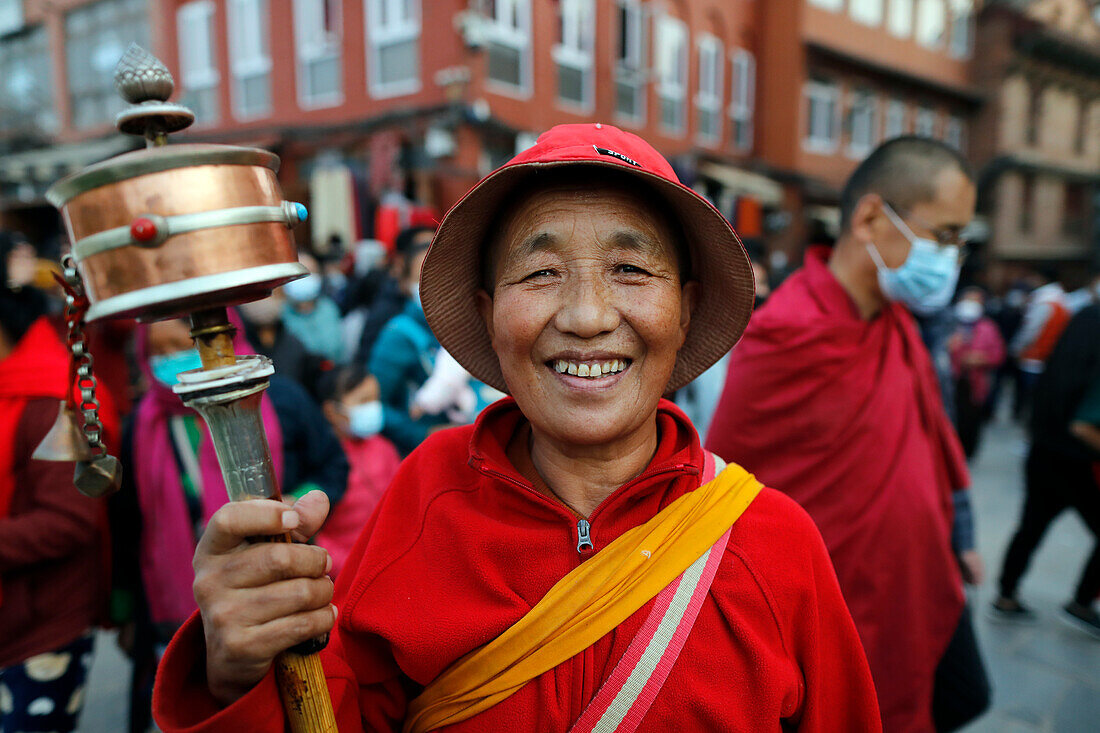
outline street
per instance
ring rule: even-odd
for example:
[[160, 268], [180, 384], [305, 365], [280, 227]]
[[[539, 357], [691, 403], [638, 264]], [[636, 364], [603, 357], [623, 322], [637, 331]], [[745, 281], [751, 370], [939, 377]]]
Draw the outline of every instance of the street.
[[[1002, 419], [989, 426], [973, 469], [974, 499], [979, 545], [985, 559], [989, 576], [985, 585], [971, 596], [977, 629], [994, 690], [993, 709], [979, 721], [966, 729], [966, 733], [1028, 733], [1045, 732], [1072, 733], [1096, 729], [1100, 714], [1100, 643], [1064, 626], [1056, 617], [1060, 606], [1068, 599], [1091, 545], [1091, 538], [1077, 515], [1065, 514], [1053, 525], [1035, 557], [1021, 588], [1021, 599], [1040, 615], [1040, 623], [1026, 628], [990, 623], [985, 613], [999, 569], [1000, 560], [1015, 527], [1022, 499], [1023, 431]], [[125, 729], [130, 667], [114, 643], [114, 633], [102, 632], [99, 639], [80, 731], [87, 733], [117, 733]]]

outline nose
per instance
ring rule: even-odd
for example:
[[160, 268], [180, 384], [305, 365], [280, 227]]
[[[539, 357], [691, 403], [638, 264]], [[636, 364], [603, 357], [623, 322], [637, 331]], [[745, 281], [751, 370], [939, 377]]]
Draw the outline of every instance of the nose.
[[559, 331], [587, 339], [612, 332], [618, 327], [621, 317], [619, 310], [614, 301], [613, 289], [598, 276], [592, 273], [585, 273], [572, 278], [567, 286], [560, 290], [562, 298], [555, 319], [555, 326]]

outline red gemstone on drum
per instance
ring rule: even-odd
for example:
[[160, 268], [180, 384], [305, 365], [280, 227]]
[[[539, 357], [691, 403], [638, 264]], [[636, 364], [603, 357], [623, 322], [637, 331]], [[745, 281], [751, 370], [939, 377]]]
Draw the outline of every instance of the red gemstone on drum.
[[157, 235], [157, 229], [155, 223], [149, 219], [144, 217], [139, 217], [132, 222], [130, 229], [131, 235], [134, 240], [141, 242], [147, 242], [153, 240]]

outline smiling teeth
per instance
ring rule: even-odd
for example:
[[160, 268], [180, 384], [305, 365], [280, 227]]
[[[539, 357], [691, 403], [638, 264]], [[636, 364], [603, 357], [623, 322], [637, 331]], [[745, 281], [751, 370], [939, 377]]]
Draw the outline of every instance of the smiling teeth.
[[559, 373], [565, 373], [581, 377], [596, 378], [620, 372], [626, 368], [627, 364], [626, 360], [613, 360], [601, 362], [572, 362], [558, 359], [554, 363], [554, 369]]

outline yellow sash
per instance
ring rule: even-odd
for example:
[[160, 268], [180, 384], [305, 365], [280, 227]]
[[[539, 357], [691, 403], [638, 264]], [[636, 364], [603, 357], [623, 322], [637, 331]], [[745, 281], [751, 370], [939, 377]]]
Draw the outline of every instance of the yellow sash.
[[423, 733], [468, 719], [506, 699], [531, 680], [580, 653], [622, 623], [679, 576], [732, 526], [762, 489], [762, 484], [741, 467], [732, 463], [713, 480], [680, 497], [647, 522], [628, 531], [556, 583], [528, 613], [493, 641], [467, 654], [447, 668], [409, 704], [404, 733]]

